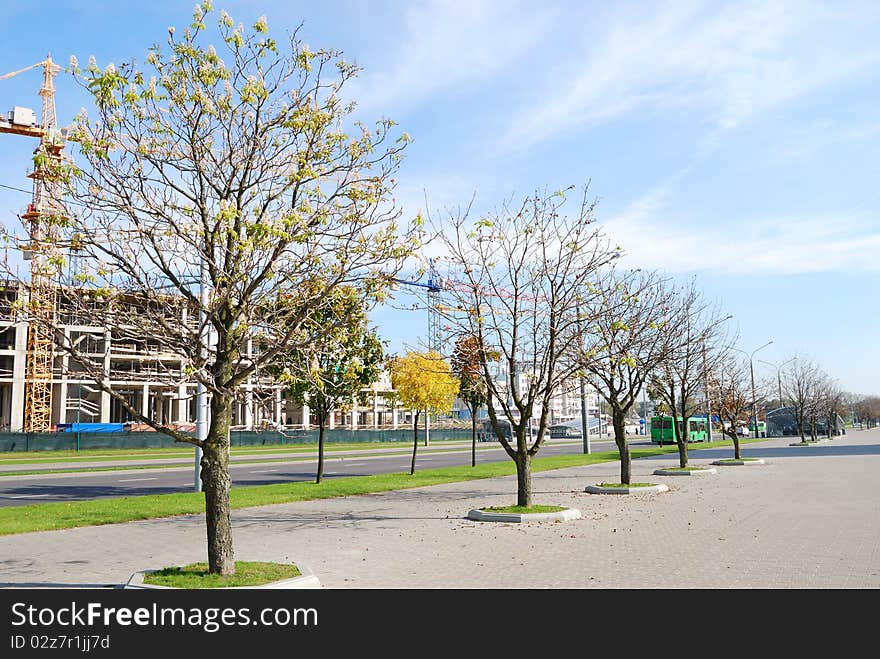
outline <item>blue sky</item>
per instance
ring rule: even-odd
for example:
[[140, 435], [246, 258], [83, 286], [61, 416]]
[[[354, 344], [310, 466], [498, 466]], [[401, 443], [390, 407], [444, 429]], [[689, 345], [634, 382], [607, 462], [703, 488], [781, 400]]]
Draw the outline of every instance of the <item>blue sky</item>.
[[[798, 351], [812, 356], [845, 390], [879, 394], [877, 330], [880, 325], [880, 112], [880, 2], [863, 2], [464, 2], [325, 1], [321, 3], [214, 1], [246, 25], [265, 14], [272, 32], [302, 27], [300, 36], [313, 47], [338, 48], [365, 70], [349, 92], [363, 118], [391, 117], [414, 138], [399, 174], [398, 199], [409, 216], [426, 207], [431, 213], [475, 199], [475, 210], [491, 209], [508, 197], [587, 183], [599, 202], [597, 220], [607, 235], [624, 248], [628, 265], [661, 269], [676, 277], [695, 275], [704, 293], [733, 315], [747, 352], [773, 339], [756, 357], [778, 363]], [[145, 57], [147, 46], [165, 39], [167, 26], [188, 24], [194, 3], [159, 0], [153, 2], [33, 0], [7, 4], [1, 17], [0, 74], [40, 61], [48, 52], [63, 65], [75, 54], [82, 63], [93, 54], [100, 65]], [[383, 309], [372, 316], [393, 351], [420, 346], [424, 339], [427, 312]], [[4, 134], [0, 154], [0, 183], [25, 189], [32, 145], [28, 139]], [[39, 71], [0, 81], [0, 111], [19, 105], [38, 108]], [[56, 83], [59, 123], [67, 123], [89, 99], [63, 74]], [[0, 187], [1, 220], [12, 227], [28, 195]], [[401, 290], [397, 305], [412, 306], [417, 300]], [[756, 363], [756, 376], [773, 375], [772, 368]]]

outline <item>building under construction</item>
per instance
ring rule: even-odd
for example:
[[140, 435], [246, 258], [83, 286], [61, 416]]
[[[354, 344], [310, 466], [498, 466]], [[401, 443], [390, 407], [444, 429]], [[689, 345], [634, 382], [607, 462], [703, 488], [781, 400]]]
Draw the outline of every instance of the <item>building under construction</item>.
[[[46, 399], [49, 403], [49, 432], [63, 424], [86, 423], [130, 423], [135, 427], [141, 427], [119, 400], [97, 387], [94, 380], [60, 345], [72, 345], [92, 363], [103, 364], [103, 376], [114, 392], [122, 396], [130, 406], [157, 423], [185, 428], [193, 426], [196, 416], [196, 382], [185, 382], [186, 360], [147, 336], [137, 341], [120, 331], [88, 323], [68, 300], [60, 287], [53, 296], [56, 302], [54, 313], [58, 339], [51, 349], [51, 373]], [[29, 430], [26, 407], [29, 324], [16, 309], [19, 298], [30, 294], [26, 287], [14, 281], [0, 282], [0, 429], [13, 432]], [[285, 396], [282, 385], [272, 380], [254, 378], [240, 386], [240, 396], [233, 410], [233, 426], [243, 429], [288, 427], [307, 428], [312, 425], [308, 408], [297, 405]], [[386, 375], [371, 387], [362, 390], [344, 410], [337, 412], [331, 420], [331, 428], [341, 424], [351, 428], [391, 428], [409, 422], [411, 411], [392, 408], [388, 395], [392, 391]], [[195, 319], [182, 309], [179, 321], [195, 326]], [[249, 341], [247, 351], [256, 349]]]

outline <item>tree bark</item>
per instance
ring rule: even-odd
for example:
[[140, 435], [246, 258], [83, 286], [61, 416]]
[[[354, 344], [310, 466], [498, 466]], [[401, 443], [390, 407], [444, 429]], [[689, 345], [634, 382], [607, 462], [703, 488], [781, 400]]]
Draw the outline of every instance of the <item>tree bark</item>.
[[476, 443], [476, 409], [471, 409], [472, 427], [472, 462], [471, 466], [474, 467], [476, 466], [476, 455], [475, 451]]
[[414, 416], [413, 426], [414, 434], [414, 440], [412, 457], [411, 464], [410, 475], [414, 475], [415, 471], [416, 459], [418, 443], [418, 420], [421, 413], [417, 411]]
[[677, 420], [673, 417], [673, 425], [675, 428], [679, 454], [680, 466], [682, 468], [687, 467], [688, 463], [688, 440], [689, 434], [687, 424], [689, 420], [683, 418], [681, 428], [678, 427]]
[[532, 503], [531, 472], [531, 456], [527, 453], [518, 452], [515, 461], [517, 472], [517, 505], [524, 507], [531, 507]]
[[322, 482], [324, 467], [324, 452], [325, 430], [325, 421], [323, 415], [319, 417], [319, 431], [318, 454], [318, 459], [316, 475], [316, 484], [320, 484]]
[[230, 412], [231, 399], [214, 394], [211, 404], [211, 425], [203, 449], [201, 461], [201, 476], [205, 499], [207, 543], [209, 572], [223, 576], [235, 575], [235, 570], [230, 505], [231, 479], [229, 473], [229, 446]]
[[734, 459], [741, 460], [741, 453], [739, 437], [736, 431], [733, 435], [734, 453]]
[[622, 411], [612, 408], [612, 419], [615, 437], [615, 441], [620, 455], [620, 473], [621, 483], [629, 485], [631, 481], [631, 459], [630, 448], [626, 436], [624, 415]]

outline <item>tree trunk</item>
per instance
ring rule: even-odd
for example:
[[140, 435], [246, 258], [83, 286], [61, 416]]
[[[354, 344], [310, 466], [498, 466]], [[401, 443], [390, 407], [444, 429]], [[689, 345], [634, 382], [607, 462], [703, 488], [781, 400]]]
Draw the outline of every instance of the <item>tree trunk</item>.
[[476, 467], [476, 454], [475, 450], [476, 444], [476, 409], [471, 409], [472, 425], [472, 467]]
[[531, 472], [531, 456], [526, 452], [518, 452], [515, 461], [517, 472], [517, 506], [531, 507], [532, 503]]
[[412, 457], [410, 475], [414, 475], [415, 471], [416, 459], [418, 443], [418, 421], [420, 412], [416, 412], [414, 416], [413, 426], [414, 432], [414, 440]]
[[735, 456], [734, 454], [734, 459], [741, 460], [741, 451], [739, 438], [737, 433], [734, 433], [733, 438], [734, 450]]
[[235, 575], [235, 571], [230, 504], [231, 479], [229, 473], [229, 456], [230, 400], [215, 393], [211, 403], [211, 422], [208, 436], [204, 444], [201, 462], [201, 476], [205, 499], [208, 558], [209, 572], [223, 576]]
[[680, 464], [682, 468], [687, 467], [688, 463], [688, 437], [689, 435], [687, 425], [689, 419], [683, 419], [680, 429], [677, 425], [677, 421], [673, 418], [673, 426], [675, 427], [677, 440]]
[[630, 448], [626, 437], [625, 428], [625, 421], [623, 413], [616, 409], [612, 408], [612, 418], [615, 440], [620, 456], [620, 482], [628, 485], [631, 481], [631, 459]]
[[318, 454], [318, 459], [316, 475], [316, 484], [320, 484], [322, 482], [324, 467], [324, 452], [325, 430], [325, 425], [324, 416], [319, 416], [319, 431]]

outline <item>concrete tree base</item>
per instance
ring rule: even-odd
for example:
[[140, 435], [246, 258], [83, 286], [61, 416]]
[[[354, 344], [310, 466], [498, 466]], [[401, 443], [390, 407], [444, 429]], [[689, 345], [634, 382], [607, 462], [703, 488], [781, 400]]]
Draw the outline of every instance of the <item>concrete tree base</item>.
[[[317, 577], [307, 568], [297, 563], [301, 574], [296, 577], [270, 582], [260, 585], [223, 588], [217, 590], [237, 589], [313, 589], [322, 587]], [[122, 588], [127, 589], [176, 589], [172, 587], [144, 583], [144, 576], [158, 570], [143, 570], [133, 574]]]
[[585, 492], [593, 494], [625, 494], [656, 493], [668, 491], [669, 487], [664, 484], [653, 484], [646, 486], [622, 487], [604, 487], [597, 485], [590, 485], [585, 488]]
[[466, 517], [474, 521], [507, 522], [517, 523], [528, 522], [565, 521], [582, 518], [581, 510], [572, 508], [567, 508], [561, 511], [540, 513], [503, 513], [487, 511], [480, 509], [471, 509]]
[[762, 465], [767, 463], [762, 459], [741, 460], [731, 459], [729, 460], [718, 460], [711, 463], [712, 465], [723, 466], [739, 466]]
[[677, 476], [699, 476], [703, 475], [716, 474], [717, 470], [710, 467], [698, 467], [684, 470], [664, 469], [658, 469], [653, 472], [654, 475]]

